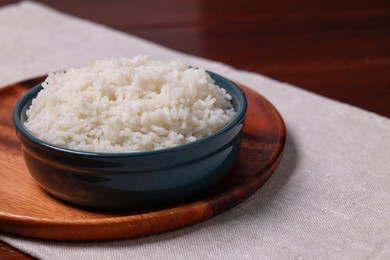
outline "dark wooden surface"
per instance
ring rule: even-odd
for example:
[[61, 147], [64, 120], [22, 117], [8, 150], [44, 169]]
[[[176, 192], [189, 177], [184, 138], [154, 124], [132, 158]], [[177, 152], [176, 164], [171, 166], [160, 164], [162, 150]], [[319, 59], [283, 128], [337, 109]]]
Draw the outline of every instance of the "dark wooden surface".
[[[311, 1], [273, 0], [254, 0], [238, 1], [230, 0], [210, 1], [152, 0], [134, 1], [116, 0], [110, 1], [84, 0], [76, 1], [43, 0], [43, 2], [65, 12], [97, 22], [150, 40], [174, 49], [226, 63], [237, 68], [254, 71], [340, 101], [389, 117], [390, 113], [390, 37], [390, 2], [386, 0], [375, 0], [371, 1], [359, 0], [332, 1], [326, 0]], [[0, 0], [0, 6], [18, 1], [13, 0]], [[6, 251], [0, 243], [0, 259]], [[11, 257], [15, 254], [7, 254], [3, 257]]]
[[[169, 0], [165, 1], [153, 0], [132, 1], [118, 0], [109, 1], [99, 0], [72, 0], [66, 1], [52, 0], [41, 1], [62, 11], [100, 23], [150, 40], [174, 49], [226, 63], [238, 68], [257, 72], [343, 102], [389, 117], [390, 113], [390, 0], [345, 0], [341, 1], [318, 0], [314, 1], [308, 0], [297, 1], [289, 0], [222, 0], [218, 1], [198, 0]], [[13, 2], [13, 0], [0, 0], [0, 5]]]

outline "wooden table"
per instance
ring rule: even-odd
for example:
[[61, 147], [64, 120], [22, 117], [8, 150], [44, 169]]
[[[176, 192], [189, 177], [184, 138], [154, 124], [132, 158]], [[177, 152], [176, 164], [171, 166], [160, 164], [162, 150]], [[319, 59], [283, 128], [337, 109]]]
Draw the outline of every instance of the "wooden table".
[[[320, 0], [314, 1], [268, 0], [251, 0], [243, 1], [225, 0], [217, 1], [197, 0], [187, 1], [175, 0], [161, 1], [157, 0], [131, 1], [115, 0], [111, 1], [75, 0], [64, 1], [54, 0], [43, 0], [42, 2], [62, 11], [97, 22], [183, 52], [223, 62], [237, 68], [256, 72], [289, 83], [330, 98], [337, 100], [389, 117], [390, 111], [390, 2], [385, 0], [373, 1], [354, 0], [336, 1]], [[29, 259], [31, 258], [0, 242], [0, 259]], [[6, 4], [17, 2], [13, 0], [0, 0], [0, 7]]]

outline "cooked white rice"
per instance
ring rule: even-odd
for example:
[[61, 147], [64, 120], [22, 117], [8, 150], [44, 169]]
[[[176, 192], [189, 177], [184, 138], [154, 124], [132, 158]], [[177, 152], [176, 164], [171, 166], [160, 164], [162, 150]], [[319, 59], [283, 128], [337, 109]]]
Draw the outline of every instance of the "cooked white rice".
[[43, 89], [33, 101], [26, 113], [28, 118], [25, 126], [34, 135], [44, 141], [54, 145], [77, 150], [86, 151], [115, 153], [120, 152], [142, 151], [166, 148], [188, 143], [209, 135], [224, 127], [234, 117], [235, 113], [230, 101], [231, 97], [225, 90], [216, 86], [204, 69], [189, 68], [185, 62], [178, 60], [169, 63], [151, 60], [146, 56], [138, 56], [132, 59], [107, 59], [97, 61], [90, 66], [78, 68], [71, 68], [63, 72], [51, 73], [42, 85]]

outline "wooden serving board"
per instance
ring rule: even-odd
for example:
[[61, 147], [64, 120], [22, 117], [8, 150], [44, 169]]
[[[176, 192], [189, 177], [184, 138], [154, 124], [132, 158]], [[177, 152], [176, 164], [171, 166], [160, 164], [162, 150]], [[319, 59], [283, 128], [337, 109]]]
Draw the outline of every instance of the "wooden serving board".
[[23, 160], [19, 143], [16, 137], [11, 117], [13, 106], [21, 95], [34, 85], [42, 82], [44, 78], [37, 78], [9, 86], [0, 90], [0, 231], [23, 236], [54, 240], [108, 240], [130, 238], [163, 232], [193, 224], [212, 217], [225, 211], [239, 204], [260, 188], [269, 178], [275, 170], [281, 159], [284, 149], [286, 134], [285, 126], [281, 117], [272, 105], [259, 94], [241, 85], [246, 95], [249, 103], [240, 156], [234, 168], [225, 179], [210, 191], [190, 201], [166, 208], [142, 212], [126, 211], [98, 211], [72, 206], [57, 200], [41, 189], [30, 175], [26, 168]]

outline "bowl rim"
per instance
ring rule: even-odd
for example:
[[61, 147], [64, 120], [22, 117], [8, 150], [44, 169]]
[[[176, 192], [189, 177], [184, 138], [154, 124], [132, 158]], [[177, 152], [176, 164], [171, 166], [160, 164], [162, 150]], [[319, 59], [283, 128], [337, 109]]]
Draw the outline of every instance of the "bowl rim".
[[[118, 153], [96, 152], [76, 150], [62, 147], [51, 144], [44, 141], [35, 136], [25, 128], [21, 121], [21, 114], [26, 104], [36, 97], [39, 91], [43, 90], [42, 83], [39, 83], [22, 95], [16, 103], [13, 109], [12, 116], [14, 127], [25, 138], [39, 146], [62, 153], [87, 157], [92, 157], [96, 158], [100, 157], [105, 158], [128, 157], [147, 156], [176, 152], [196, 146], [227, 132], [239, 123], [245, 117], [247, 109], [247, 99], [245, 94], [239, 86], [230, 80], [216, 73], [205, 70], [215, 82], [217, 78], [223, 84], [215, 84], [218, 86], [225, 89], [228, 94], [231, 94], [228, 89], [236, 90], [237, 95], [241, 108], [227, 125], [215, 132], [205, 137], [201, 138], [189, 143], [171, 147], [154, 150], [140, 151]], [[225, 86], [229, 86], [227, 90]]]

